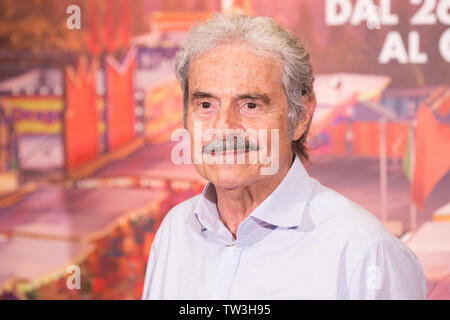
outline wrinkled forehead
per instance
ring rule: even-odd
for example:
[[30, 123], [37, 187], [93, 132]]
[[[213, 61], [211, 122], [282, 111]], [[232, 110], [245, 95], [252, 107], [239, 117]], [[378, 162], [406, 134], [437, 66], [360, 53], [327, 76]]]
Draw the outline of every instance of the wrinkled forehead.
[[196, 90], [209, 90], [219, 94], [223, 92], [246, 91], [261, 91], [270, 94], [278, 94], [281, 88], [281, 64], [279, 60], [267, 53], [259, 52], [245, 44], [224, 44], [216, 47], [195, 57], [191, 62], [189, 66], [189, 91], [192, 92]]

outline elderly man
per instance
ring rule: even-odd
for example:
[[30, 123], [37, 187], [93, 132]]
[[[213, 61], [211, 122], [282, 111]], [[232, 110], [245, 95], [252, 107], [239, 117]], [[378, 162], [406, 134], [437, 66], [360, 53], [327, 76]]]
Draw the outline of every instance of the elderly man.
[[[174, 207], [166, 216], [157, 232], [150, 253], [142, 299], [421, 299], [426, 297], [426, 282], [418, 260], [408, 247], [388, 232], [373, 215], [358, 205], [309, 177], [302, 163], [308, 159], [306, 140], [316, 102], [313, 86], [314, 79], [309, 53], [301, 41], [267, 17], [223, 16], [217, 14], [210, 20], [191, 29], [183, 48], [177, 57], [176, 72], [184, 94], [184, 124], [192, 139], [189, 150], [199, 173], [209, 181], [202, 193]], [[198, 129], [211, 131], [199, 140], [194, 133]]]

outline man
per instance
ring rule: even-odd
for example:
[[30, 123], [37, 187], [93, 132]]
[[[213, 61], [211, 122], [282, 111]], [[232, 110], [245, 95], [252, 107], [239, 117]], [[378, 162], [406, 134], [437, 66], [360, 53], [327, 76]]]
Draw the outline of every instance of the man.
[[[308, 51], [298, 39], [268, 18], [258, 17], [216, 15], [210, 21], [192, 28], [183, 48], [177, 57], [176, 72], [184, 93], [184, 124], [192, 139], [190, 151], [197, 171], [209, 181], [202, 193], [174, 207], [166, 216], [157, 232], [150, 253], [142, 299], [421, 299], [426, 297], [426, 284], [422, 269], [416, 257], [402, 242], [389, 233], [371, 213], [308, 176], [301, 162], [309, 159], [305, 143], [316, 102], [313, 87], [314, 78]], [[198, 127], [203, 134], [199, 141], [197, 133]]]

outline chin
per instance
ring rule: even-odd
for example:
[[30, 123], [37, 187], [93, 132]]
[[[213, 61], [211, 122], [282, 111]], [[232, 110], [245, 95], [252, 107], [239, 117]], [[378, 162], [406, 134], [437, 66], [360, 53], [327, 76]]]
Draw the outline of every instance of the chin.
[[252, 182], [259, 174], [259, 168], [254, 165], [247, 165], [237, 164], [229, 165], [223, 164], [219, 165], [215, 164], [216, 165], [203, 165], [201, 169], [198, 168], [199, 173], [206, 179], [211, 182], [217, 187], [228, 189], [232, 189], [244, 187]]

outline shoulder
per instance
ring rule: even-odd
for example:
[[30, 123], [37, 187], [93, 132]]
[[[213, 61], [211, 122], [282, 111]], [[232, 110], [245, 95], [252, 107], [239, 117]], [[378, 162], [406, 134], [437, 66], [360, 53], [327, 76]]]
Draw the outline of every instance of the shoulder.
[[[399, 277], [403, 274], [415, 275], [415, 277], [423, 280], [423, 272], [418, 259], [412, 251], [405, 243], [389, 232], [377, 217], [366, 209], [343, 195], [329, 188], [323, 186], [314, 178], [315, 192], [310, 204], [310, 216], [317, 228], [334, 235], [332, 242], [340, 248], [347, 270], [348, 280], [355, 277], [355, 273], [368, 271], [364, 269], [372, 265], [378, 265], [384, 272], [394, 274]], [[401, 266], [400, 270], [395, 266]]]
[[162, 220], [156, 232], [152, 247], [152, 251], [167, 251], [171, 244], [182, 239], [186, 231], [186, 227], [199, 228], [199, 225], [196, 220], [195, 215], [195, 211], [200, 195], [196, 195], [178, 204], [169, 210]]
[[173, 229], [175, 228], [186, 227], [186, 223], [191, 224], [195, 219], [195, 211], [196, 207], [201, 196], [200, 194], [192, 197], [176, 205], [172, 208], [169, 211], [164, 217], [160, 225], [160, 229]]
[[384, 226], [378, 218], [364, 207], [341, 194], [319, 183], [316, 179], [313, 179], [314, 191], [310, 204], [310, 212], [311, 218], [316, 226], [321, 227], [326, 227], [335, 228], [337, 233], [345, 234], [352, 238], [356, 237], [365, 238], [369, 242], [375, 240], [389, 240], [396, 239]]
[[169, 211], [166, 216], [168, 219], [172, 220], [176, 220], [181, 219], [185, 216], [191, 214], [189, 213], [194, 213], [198, 202], [202, 194], [198, 194], [176, 205], [171, 209]]
[[366, 243], [378, 240], [393, 240], [397, 238], [388, 231], [377, 217], [365, 208], [341, 194], [331, 189], [320, 184], [317, 180], [313, 179], [314, 191], [310, 204], [310, 212], [311, 218], [317, 227], [328, 227], [336, 229], [336, 233], [350, 239], [357, 239]]

